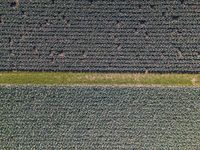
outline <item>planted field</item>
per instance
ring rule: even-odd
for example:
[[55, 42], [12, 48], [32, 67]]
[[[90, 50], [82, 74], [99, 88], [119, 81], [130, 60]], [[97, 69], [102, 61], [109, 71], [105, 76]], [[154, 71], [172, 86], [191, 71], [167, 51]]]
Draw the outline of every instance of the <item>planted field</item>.
[[86, 149], [90, 150], [95, 149], [109, 150], [112, 149], [124, 150], [157, 149], [189, 149], [194, 150], [200, 148], [200, 88], [167, 88], [111, 87], [90, 87], [68, 86], [64, 87], [20, 86], [0, 86], [0, 93], [0, 149], [79, 149], [81, 150]]
[[199, 2], [194, 0], [167, 0], [169, 1], [162, 0], [158, 1], [154, 0], [150, 1], [146, 0], [112, 0], [108, 1], [102, 0], [94, 1], [96, 0], [31, 0], [0, 0], [0, 70], [58, 71], [84, 71], [107, 72], [175, 72], [200, 73], [200, 46], [199, 42], [200, 24]]

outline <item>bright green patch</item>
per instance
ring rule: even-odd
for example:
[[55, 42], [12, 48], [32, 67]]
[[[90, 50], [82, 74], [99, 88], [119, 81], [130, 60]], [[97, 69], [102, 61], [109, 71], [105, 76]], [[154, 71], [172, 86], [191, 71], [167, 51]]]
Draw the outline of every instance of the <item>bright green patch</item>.
[[0, 84], [26, 84], [47, 85], [45, 84], [52, 85], [71, 85], [75, 84], [84, 85], [140, 85], [149, 86], [153, 85], [164, 86], [200, 86], [200, 74], [148, 74], [144, 74], [122, 73], [83, 73], [61, 72], [0, 72]]

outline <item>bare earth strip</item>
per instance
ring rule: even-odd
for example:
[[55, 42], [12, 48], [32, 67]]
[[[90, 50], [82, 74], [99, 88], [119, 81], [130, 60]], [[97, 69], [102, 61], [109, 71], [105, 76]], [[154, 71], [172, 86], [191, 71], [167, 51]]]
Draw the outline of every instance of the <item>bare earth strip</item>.
[[3, 85], [59, 85], [84, 85], [91, 86], [95, 85], [102, 86], [159, 86], [157, 87], [164, 86], [176, 86], [187, 86], [196, 87], [200, 86], [200, 74], [154, 74], [148, 73], [144, 74], [122, 73], [84, 73], [62, 72], [0, 72], [0, 84]]

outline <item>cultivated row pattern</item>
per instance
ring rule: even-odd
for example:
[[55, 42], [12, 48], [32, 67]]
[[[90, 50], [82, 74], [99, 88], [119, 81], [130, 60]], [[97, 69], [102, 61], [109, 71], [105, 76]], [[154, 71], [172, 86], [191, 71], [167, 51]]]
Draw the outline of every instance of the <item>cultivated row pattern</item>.
[[200, 2], [196, 0], [102, 0], [8, 0], [0, 0], [0, 70], [27, 70], [50, 71], [115, 71], [122, 72], [126, 71], [131, 72], [183, 72], [200, 73], [200, 66]]
[[200, 88], [127, 88], [101, 87], [30, 87], [0, 87], [0, 149], [46, 149], [51, 150], [55, 149], [74, 150], [154, 150], [162, 149], [177, 150], [198, 150], [200, 146]]

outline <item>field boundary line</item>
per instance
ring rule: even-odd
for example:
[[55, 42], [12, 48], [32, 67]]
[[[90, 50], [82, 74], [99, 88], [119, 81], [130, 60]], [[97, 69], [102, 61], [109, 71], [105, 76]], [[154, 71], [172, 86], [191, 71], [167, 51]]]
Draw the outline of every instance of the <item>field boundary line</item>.
[[74, 86], [106, 86], [135, 87], [200, 87], [200, 74], [162, 74], [148, 73], [144, 74], [128, 73], [85, 73], [63, 72], [2, 72], [1, 70], [0, 75], [0, 86], [8, 85], [6, 86], [17, 85], [34, 85], [57, 86], [69, 86], [67, 85]]

